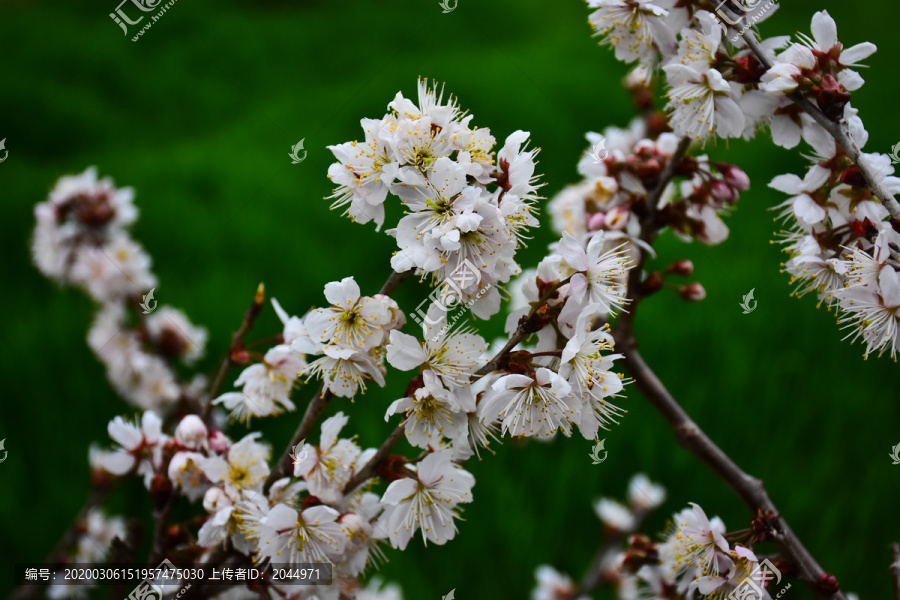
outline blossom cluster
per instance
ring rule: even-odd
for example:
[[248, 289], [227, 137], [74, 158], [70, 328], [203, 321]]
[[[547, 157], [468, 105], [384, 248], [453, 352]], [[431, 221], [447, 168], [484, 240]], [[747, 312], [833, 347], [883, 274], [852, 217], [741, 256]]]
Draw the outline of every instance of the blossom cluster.
[[[900, 226], [869, 188], [860, 171], [828, 131], [804, 113], [794, 122], [782, 124], [794, 130], [791, 141], [794, 145], [801, 138], [810, 146], [809, 167], [802, 178], [794, 174], [779, 175], [769, 186], [791, 197], [781, 205], [781, 216], [788, 226], [781, 239], [790, 258], [784, 266], [795, 284], [794, 295], [816, 294], [820, 303], [841, 310], [840, 323], [850, 330], [847, 337], [863, 340], [866, 354], [888, 352], [893, 359], [900, 347]], [[838, 40], [834, 21], [825, 11], [816, 13], [812, 21], [813, 37], [791, 45], [778, 56], [776, 64], [763, 75], [764, 88], [773, 96], [782, 98], [794, 90], [811, 90], [822, 110], [841, 118], [855, 144], [862, 149], [868, 141], [868, 133], [856, 111], [849, 103], [850, 93], [862, 86], [863, 80], [852, 68], [875, 51], [875, 45], [864, 43], [845, 49]], [[900, 178], [896, 177], [889, 155], [864, 152], [860, 159], [875, 173], [879, 183], [892, 195], [900, 193]]]
[[537, 177], [534, 172], [537, 149], [527, 150], [528, 133], [520, 130], [510, 135], [497, 153], [493, 151], [496, 141], [490, 130], [471, 126], [472, 116], [461, 110], [452, 96], [445, 103], [442, 92], [428, 87], [427, 81], [418, 82], [418, 104], [398, 93], [388, 107], [390, 112], [380, 119], [362, 119], [366, 139], [328, 147], [338, 161], [329, 167], [329, 177], [336, 185], [333, 207], [346, 207], [345, 215], [362, 224], [373, 220], [380, 230], [386, 218], [385, 203], [389, 194], [399, 199], [405, 213], [387, 233], [397, 239], [398, 249], [390, 263], [398, 273], [413, 269], [420, 278], [430, 275], [433, 283], [440, 285], [463, 265], [475, 271], [470, 279], [463, 282], [455, 300], [470, 303], [473, 314], [484, 319], [498, 312], [501, 298], [497, 284], [506, 282], [521, 270], [514, 258], [520, 242], [527, 234], [527, 229], [536, 225]]
[[[608, 321], [627, 306], [626, 281], [633, 254], [610, 230], [561, 237], [536, 268], [523, 273], [513, 257], [526, 228], [536, 224], [534, 152], [523, 148], [527, 133], [513, 133], [494, 159], [489, 131], [468, 128], [471, 118], [420, 83], [418, 108], [399, 94], [379, 126], [363, 121], [378, 152], [378, 177], [370, 178], [345, 163], [331, 167], [332, 178], [361, 177], [356, 186], [339, 192], [354, 219], [374, 206], [370, 193], [397, 195], [408, 210], [393, 231], [401, 247], [391, 264], [398, 273], [413, 271], [440, 280], [454, 264], [472, 265], [477, 272], [474, 285], [462, 294], [475, 293], [472, 312], [485, 319], [499, 311], [501, 284], [508, 283], [513, 308], [507, 319], [507, 333], [525, 344], [513, 352], [500, 351], [506, 340], [490, 344], [469, 325], [450, 323], [443, 303], [434, 302], [423, 325], [405, 333], [406, 315], [388, 294], [365, 296], [352, 276], [324, 285], [325, 305], [295, 317], [272, 299], [282, 329], [263, 351], [234, 340], [223, 366], [243, 365], [232, 390], [219, 393], [220, 376], [209, 391], [201, 376], [189, 384], [179, 383], [174, 362], [190, 368], [202, 353], [207, 333], [171, 307], [149, 307], [145, 287], [156, 285], [148, 257], [127, 235], [136, 214], [130, 190], [117, 190], [110, 180], [97, 181], [95, 170], [61, 180], [48, 202], [38, 205], [34, 257], [42, 271], [61, 282], [84, 288], [101, 304], [87, 341], [107, 366], [110, 379], [122, 395], [144, 411], [137, 419], [117, 416], [108, 425], [112, 448], [91, 448], [92, 478], [104, 482], [130, 475], [140, 478], [157, 507], [181, 496], [207, 512], [196, 532], [188, 522], [171, 527], [167, 536], [173, 547], [196, 556], [230, 548], [260, 563], [333, 563], [338, 585], [291, 590], [278, 580], [266, 584], [289, 598], [337, 599], [341, 594], [378, 599], [398, 597], [395, 587], [362, 589], [358, 577], [383, 558], [382, 544], [405, 550], [414, 536], [441, 545], [454, 538], [462, 505], [471, 502], [475, 479], [462, 465], [502, 435], [546, 438], [578, 429], [589, 440], [625, 412], [611, 403], [627, 383], [613, 370], [616, 359]], [[385, 421], [398, 416], [408, 443], [423, 452], [415, 461], [394, 454], [372, 469], [374, 450], [340, 434], [350, 419], [341, 410], [321, 423], [319, 443], [304, 442], [294, 447], [288, 472], [272, 464], [272, 451], [259, 432], [247, 432], [235, 441], [224, 431], [227, 416], [243, 423], [296, 410], [292, 395], [302, 380], [321, 379], [320, 398], [356, 399], [371, 381], [384, 387], [388, 365], [411, 376], [404, 395], [385, 406]], [[112, 241], [128, 240], [135, 252], [116, 277], [108, 270], [75, 268], [85, 257], [112, 251]], [[264, 294], [260, 285], [252, 310], [262, 309]], [[332, 148], [339, 157], [351, 152], [352, 144]], [[388, 485], [377, 493], [377, 477]], [[242, 597], [241, 587], [226, 596]]]
[[42, 272], [60, 284], [76, 286], [90, 295], [99, 305], [95, 320], [88, 334], [88, 344], [105, 366], [109, 380], [120, 395], [139, 408], [159, 410], [172, 405], [183, 398], [196, 398], [205, 383], [201, 375], [189, 381], [181, 381], [175, 367], [177, 361], [189, 366], [202, 356], [207, 338], [206, 330], [191, 323], [181, 311], [168, 306], [156, 307], [155, 299], [149, 308], [155, 311], [139, 310], [143, 292], [156, 287], [157, 279], [150, 269], [151, 259], [139, 244], [131, 239], [128, 228], [138, 218], [131, 188], [116, 188], [111, 179], [98, 179], [94, 167], [79, 175], [62, 177], [45, 201], [35, 206], [36, 225], [32, 243], [33, 260]]
[[[864, 148], [869, 136], [850, 97], [865, 84], [857, 69], [877, 48], [867, 41], [848, 47], [838, 40], [836, 23], [826, 10], [814, 13], [810, 36], [802, 35], [797, 43], [785, 35], [758, 41], [768, 67], [741, 35], [727, 36], [736, 29], [722, 23], [703, 2], [588, 0], [588, 6], [599, 9], [590, 18], [598, 35], [615, 48], [617, 59], [639, 63], [629, 77], [630, 85], [649, 84], [659, 67], [669, 87], [668, 125], [676, 134], [704, 143], [717, 137], [751, 139], [759, 129], [768, 127], [775, 145], [794, 149], [803, 139], [810, 148], [810, 166], [802, 178], [792, 173], [776, 177], [769, 186], [792, 197], [780, 206], [788, 227], [782, 240], [790, 257], [784, 268], [792, 275], [797, 297], [814, 292], [822, 303], [841, 309], [840, 323], [850, 331], [847, 337], [864, 342], [866, 356], [872, 353], [896, 355], [900, 341], [900, 226], [873, 192], [859, 165], [874, 175], [874, 184], [894, 196], [900, 189], [889, 155], [863, 152], [856, 164], [829, 131], [794, 101], [798, 94], [805, 96], [824, 117], [844, 129], [855, 147]], [[621, 185], [596, 179], [609, 169], [600, 169], [581, 185], [564, 191], [551, 206], [558, 227], [613, 227], [634, 234], [634, 225], [614, 200]], [[724, 240], [727, 230], [716, 217], [717, 203], [675, 202], [691, 209], [667, 217], [674, 231], [712, 243]], [[727, 205], [749, 181], [736, 167], [715, 165], [723, 179], [709, 191]], [[622, 145], [628, 146], [648, 128], [640, 122], [628, 132], [610, 131], [613, 158]], [[766, 11], [756, 22], [775, 12]]]

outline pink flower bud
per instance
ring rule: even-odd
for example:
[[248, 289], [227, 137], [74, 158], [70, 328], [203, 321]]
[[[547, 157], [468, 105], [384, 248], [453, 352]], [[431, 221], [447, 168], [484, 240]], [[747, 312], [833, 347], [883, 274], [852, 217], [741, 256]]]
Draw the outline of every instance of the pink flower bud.
[[673, 274], [684, 277], [690, 276], [693, 272], [694, 266], [691, 260], [683, 259], [672, 263], [665, 271], [668, 274]]
[[703, 300], [706, 296], [706, 292], [703, 286], [697, 282], [693, 282], [681, 288], [679, 291], [680, 296], [684, 299], [689, 301], [696, 302]]
[[710, 184], [710, 193], [715, 199], [721, 202], [731, 202], [737, 199], [737, 194], [735, 190], [723, 180], [713, 180]]
[[750, 180], [748, 175], [742, 170], [736, 166], [720, 163], [716, 165], [719, 171], [723, 176], [726, 182], [732, 187], [740, 191], [745, 191], [749, 189], [750, 185]]
[[209, 443], [212, 450], [218, 453], [224, 453], [229, 450], [231, 443], [229, 439], [220, 431], [214, 430], [209, 433]]
[[588, 229], [591, 231], [595, 231], [600, 229], [604, 226], [606, 219], [606, 214], [602, 212], [598, 212], [590, 216], [588, 220]]

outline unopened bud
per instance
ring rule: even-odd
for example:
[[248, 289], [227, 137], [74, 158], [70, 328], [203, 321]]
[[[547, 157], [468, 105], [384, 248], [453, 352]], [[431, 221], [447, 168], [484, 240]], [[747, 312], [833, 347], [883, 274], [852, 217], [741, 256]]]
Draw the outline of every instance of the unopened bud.
[[835, 594], [840, 588], [839, 584], [835, 576], [824, 572], [818, 579], [817, 586], [819, 590], [826, 594]]
[[237, 349], [231, 352], [230, 357], [231, 361], [237, 364], [245, 364], [249, 361], [250, 357], [249, 353], [245, 350], [241, 349]]
[[691, 260], [684, 259], [673, 262], [665, 271], [666, 274], [672, 274], [684, 277], [690, 276], [693, 272], [694, 266]]
[[229, 439], [221, 431], [213, 430], [209, 435], [209, 443], [212, 450], [218, 453], [224, 453], [229, 450], [231, 443]]
[[604, 226], [606, 219], [606, 213], [599, 212], [590, 216], [587, 223], [589, 231], [595, 231], [600, 229]]
[[684, 299], [689, 301], [696, 302], [703, 300], [706, 296], [706, 292], [703, 286], [697, 282], [693, 282], [679, 289], [679, 295]]
[[176, 428], [175, 433], [176, 440], [183, 445], [190, 448], [196, 448], [200, 446], [207, 437], [208, 431], [201, 418], [196, 415], [191, 414], [184, 417]]
[[724, 163], [716, 163], [716, 167], [723, 177], [727, 184], [739, 191], [745, 191], [749, 189], [750, 185], [750, 180], [748, 175], [738, 167]]
[[662, 274], [657, 271], [649, 273], [641, 283], [640, 290], [641, 295], [646, 296], [650, 295], [660, 290], [664, 284], [664, 279]]
[[733, 202], [737, 200], [738, 196], [736, 190], [723, 180], [713, 180], [710, 184], [710, 193], [714, 198], [720, 202]]

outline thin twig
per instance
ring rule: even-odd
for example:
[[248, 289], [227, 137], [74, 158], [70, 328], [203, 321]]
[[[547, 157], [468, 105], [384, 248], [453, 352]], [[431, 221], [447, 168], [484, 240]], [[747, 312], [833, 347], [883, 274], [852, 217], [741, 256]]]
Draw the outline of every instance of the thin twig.
[[404, 435], [404, 428], [402, 424], [396, 427], [382, 444], [363, 468], [356, 472], [344, 487], [343, 494], [347, 495], [354, 491], [357, 487], [373, 476], [379, 465], [384, 458], [393, 447]]
[[[864, 158], [860, 149], [850, 134], [848, 124], [845, 119], [837, 121], [830, 118], [800, 91], [794, 91], [787, 96], [808, 114], [832, 136], [844, 151], [850, 160], [856, 165], [866, 182], [867, 186], [888, 210], [893, 217], [900, 218], [900, 204], [881, 182], [869, 164]], [[773, 62], [763, 49], [752, 30], [748, 29], [743, 35], [744, 40], [760, 62], [768, 70], [773, 66]]]
[[178, 500], [180, 491], [176, 485], [172, 490], [167, 497], [163, 506], [153, 510], [152, 516], [154, 524], [153, 531], [153, 535], [150, 553], [148, 557], [148, 563], [154, 564], [160, 561], [164, 557], [165, 551], [166, 531], [168, 526], [169, 518]]
[[674, 430], [679, 444], [701, 459], [721, 479], [731, 488], [753, 514], [770, 511], [774, 514], [772, 538], [781, 551], [797, 568], [797, 576], [821, 597], [836, 600], [847, 600], [841, 591], [830, 593], [820, 587], [819, 582], [826, 574], [796, 536], [769, 497], [760, 480], [747, 474], [703, 432], [671, 395], [648, 365], [644, 361], [634, 344], [634, 340], [629, 329], [616, 329], [617, 349], [625, 355], [622, 361], [639, 390], [662, 415]]
[[203, 410], [203, 419], [207, 420], [213, 402], [222, 386], [229, 370], [235, 363], [231, 355], [243, 342], [243, 338], [250, 330], [261, 311], [265, 298], [264, 283], [259, 283], [253, 302], [244, 314], [242, 322], [238, 329], [232, 334], [230, 346], [220, 366], [216, 376], [210, 388], [207, 400]]
[[328, 405], [332, 396], [331, 392], [326, 390], [323, 382], [314, 398], [309, 403], [300, 423], [287, 447], [283, 451], [264, 484], [263, 491], [267, 493], [273, 484], [278, 480], [292, 473], [292, 460], [291, 453], [293, 448], [307, 438], [313, 427]]

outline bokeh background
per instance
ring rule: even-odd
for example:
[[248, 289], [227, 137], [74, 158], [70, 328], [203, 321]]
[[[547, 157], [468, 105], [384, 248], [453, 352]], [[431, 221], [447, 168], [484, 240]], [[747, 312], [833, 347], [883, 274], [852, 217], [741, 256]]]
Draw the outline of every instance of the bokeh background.
[[[140, 217], [133, 234], [154, 257], [158, 301], [179, 307], [211, 332], [204, 370], [215, 368], [259, 281], [294, 314], [322, 303], [323, 284], [353, 274], [365, 293], [373, 293], [388, 274], [393, 240], [328, 211], [330, 144], [361, 138], [360, 117], [380, 117], [397, 90], [414, 96], [417, 76], [437, 78], [498, 138], [524, 128], [538, 147], [548, 197], [579, 179], [574, 166], [586, 146], [584, 132], [627, 123], [634, 113], [619, 81], [628, 69], [592, 39], [584, 1], [459, 0], [457, 10], [443, 15], [437, 0], [325, 1], [180, 0], [135, 44], [108, 18], [117, 1], [0, 0], [0, 132], [10, 156], [0, 167], [0, 221], [3, 398], [0, 425], [9, 458], [0, 467], [0, 597], [11, 587], [14, 562], [42, 560], [87, 497], [87, 445], [107, 442], [106, 425], [115, 415], [135, 413], [110, 390], [84, 339], [94, 308], [79, 292], [58, 289], [33, 268], [28, 251], [33, 209], [60, 176], [94, 165], [118, 183], [136, 188]], [[776, 148], [762, 134], [754, 142], [732, 141], [707, 147], [709, 155], [744, 166], [754, 183], [728, 221], [733, 233], [726, 243], [711, 249], [663, 237], [656, 266], [690, 257], [709, 297], [694, 305], [663, 291], [642, 306], [637, 327], [643, 354], [695, 420], [747, 471], [763, 479], [775, 503], [821, 565], [864, 599], [890, 595], [888, 544], [900, 537], [898, 498], [899, 467], [887, 455], [900, 438], [897, 367], [889, 358], [863, 360], [860, 347], [844, 342], [832, 316], [810, 298], [791, 300], [770, 209], [785, 198], [765, 185], [778, 173], [802, 171], [800, 151]], [[470, 466], [478, 481], [457, 538], [442, 548], [413, 541], [408, 552], [390, 551], [381, 575], [402, 585], [407, 600], [437, 599], [455, 587], [457, 598], [527, 598], [538, 564], [547, 563], [580, 578], [600, 541], [600, 525], [590, 505], [600, 494], [622, 499], [629, 476], [640, 470], [669, 489], [668, 501], [644, 526], [649, 535], [661, 533], [672, 513], [694, 500], [735, 530], [747, 527], [750, 516], [733, 494], [694, 457], [679, 448], [661, 417], [632, 389], [621, 426], [605, 435], [608, 460], [595, 467], [588, 456], [593, 444], [577, 436], [544, 443], [506, 443]], [[846, 44], [870, 40], [879, 46], [854, 100], [871, 134], [867, 150], [886, 152], [900, 139], [900, 116], [896, 110], [899, 4], [789, 1], [761, 29], [767, 35], [807, 32], [813, 11], [828, 7]], [[362, 446], [376, 446], [390, 429], [382, 414], [406, 383], [396, 376], [353, 403], [334, 401], [330, 411], [347, 410]], [[137, 479], [119, 489], [107, 506], [111, 513], [142, 514], [149, 529], [149, 501]], [[288, 440], [299, 413], [259, 424], [278, 452]], [[519, 261], [535, 265], [552, 237], [547, 220]], [[408, 281], [395, 296], [407, 310], [427, 295], [426, 286]], [[267, 307], [250, 340], [277, 333], [280, 323]], [[754, 287], [759, 308], [745, 316], [737, 304]], [[287, 154], [302, 137], [309, 155], [293, 166]], [[301, 411], [314, 388], [310, 385], [294, 394]], [[787, 597], [800, 600], [813, 594], [796, 584]]]

